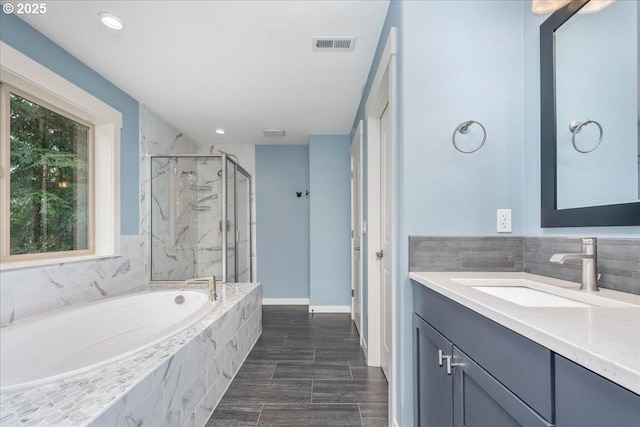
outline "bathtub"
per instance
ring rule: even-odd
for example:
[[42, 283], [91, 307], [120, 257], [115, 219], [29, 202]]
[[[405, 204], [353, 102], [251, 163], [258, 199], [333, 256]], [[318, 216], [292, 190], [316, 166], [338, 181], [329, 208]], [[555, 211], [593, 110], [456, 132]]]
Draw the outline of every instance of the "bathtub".
[[41, 315], [0, 329], [0, 393], [6, 393], [59, 380], [112, 363], [160, 342], [184, 330], [213, 310], [215, 303], [210, 302], [208, 293], [197, 290], [174, 290], [149, 292], [107, 299], [103, 302], [84, 304], [75, 308], [61, 310], [53, 314]]

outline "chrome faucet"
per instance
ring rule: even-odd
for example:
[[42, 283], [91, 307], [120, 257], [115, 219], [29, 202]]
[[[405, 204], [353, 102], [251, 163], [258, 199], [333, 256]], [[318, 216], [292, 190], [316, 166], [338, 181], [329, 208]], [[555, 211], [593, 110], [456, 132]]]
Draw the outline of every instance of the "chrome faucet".
[[207, 283], [209, 291], [210, 300], [213, 301], [217, 300], [217, 288], [215, 276], [206, 276], [208, 277], [203, 277], [187, 279], [184, 281], [184, 285], [204, 283]]
[[550, 262], [557, 264], [564, 264], [565, 260], [578, 259], [582, 261], [582, 277], [580, 289], [589, 292], [595, 292], [599, 291], [597, 284], [599, 277], [597, 273], [597, 238], [582, 238], [582, 253], [555, 254], [550, 258]]

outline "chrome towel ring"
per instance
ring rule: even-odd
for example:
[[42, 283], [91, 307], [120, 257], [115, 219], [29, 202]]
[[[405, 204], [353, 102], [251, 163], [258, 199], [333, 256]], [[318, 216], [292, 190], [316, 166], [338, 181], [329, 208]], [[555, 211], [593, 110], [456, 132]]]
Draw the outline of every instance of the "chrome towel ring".
[[[589, 153], [595, 150], [599, 146], [602, 141], [603, 137], [603, 129], [601, 125], [596, 121], [589, 119], [583, 122], [575, 121], [570, 122], [569, 128], [572, 133], [572, 143], [575, 150], [581, 153]], [[583, 150], [577, 147], [575, 140], [576, 136], [583, 128], [592, 123], [598, 126], [599, 132], [599, 138], [596, 144], [591, 148], [587, 150]]]
[[[452, 137], [452, 141], [455, 149], [462, 153], [468, 154], [473, 153], [479, 150], [484, 144], [486, 140], [487, 135], [486, 130], [482, 124], [477, 121], [473, 120], [468, 120], [457, 125], [453, 133]], [[474, 123], [478, 125], [482, 130], [483, 136], [481, 143], [475, 149], [468, 151], [463, 150], [457, 145], [456, 140], [456, 135], [458, 132], [463, 135], [470, 132], [470, 128]]]

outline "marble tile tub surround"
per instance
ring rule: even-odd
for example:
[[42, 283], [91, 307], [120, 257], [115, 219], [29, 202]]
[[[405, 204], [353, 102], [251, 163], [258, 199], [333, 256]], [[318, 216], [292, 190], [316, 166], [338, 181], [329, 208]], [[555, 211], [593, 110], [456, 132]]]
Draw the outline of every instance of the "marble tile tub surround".
[[[0, 423], [3, 427], [18, 426], [89, 426], [93, 427], [134, 425], [155, 427], [166, 426], [200, 427], [204, 425], [261, 333], [262, 312], [261, 308], [262, 290], [260, 284], [227, 284], [221, 292], [223, 296], [215, 309], [192, 327], [157, 345], [115, 363], [57, 383], [7, 394], [0, 396]], [[140, 291], [159, 288], [163, 285], [146, 285]]]
[[[577, 282], [581, 281], [581, 267], [579, 261], [569, 261], [562, 265], [551, 264], [548, 259], [555, 253], [572, 253], [581, 251], [581, 238], [573, 237], [482, 236], [409, 236], [409, 271], [523, 271], [539, 275]], [[598, 238], [598, 272], [603, 275], [598, 283], [601, 287], [640, 295], [640, 239], [622, 238]]]
[[74, 262], [27, 268], [0, 271], [0, 325], [4, 326], [13, 322], [38, 314], [76, 304], [95, 300], [129, 290], [148, 282], [147, 264], [142, 256], [146, 243], [141, 236], [120, 236], [121, 256], [88, 261]]

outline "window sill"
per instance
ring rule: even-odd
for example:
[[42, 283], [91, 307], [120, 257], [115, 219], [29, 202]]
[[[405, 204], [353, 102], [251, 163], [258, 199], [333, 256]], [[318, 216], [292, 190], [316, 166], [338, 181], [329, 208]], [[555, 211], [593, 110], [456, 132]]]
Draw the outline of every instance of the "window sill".
[[59, 265], [63, 264], [104, 259], [115, 258], [121, 257], [121, 254], [109, 254], [98, 255], [92, 254], [94, 255], [88, 255], [46, 259], [16, 261], [0, 262], [0, 271], [5, 271], [23, 269], [35, 267], [55, 265]]

